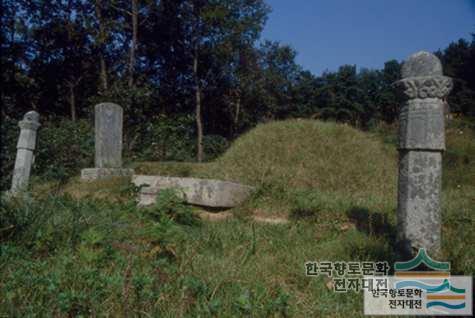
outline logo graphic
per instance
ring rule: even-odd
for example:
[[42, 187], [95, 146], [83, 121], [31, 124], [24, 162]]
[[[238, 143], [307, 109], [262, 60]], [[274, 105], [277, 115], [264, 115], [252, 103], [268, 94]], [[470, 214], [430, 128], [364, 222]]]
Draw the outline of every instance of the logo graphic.
[[441, 271], [450, 272], [450, 262], [439, 262], [434, 260], [428, 256], [424, 248], [420, 248], [415, 258], [406, 262], [396, 262], [394, 266], [396, 272], [399, 272], [399, 274], [408, 273], [407, 271], [414, 269], [423, 264], [436, 271]]
[[[466, 307], [465, 296], [465, 289], [452, 286], [450, 280], [450, 262], [438, 262], [429, 257], [424, 248], [421, 248], [415, 258], [406, 262], [395, 262], [395, 276], [399, 278], [405, 278], [409, 279], [396, 282], [396, 289], [403, 289], [412, 287], [426, 291], [426, 308], [437, 307], [444, 307], [453, 310], [462, 309]], [[440, 279], [445, 279], [438, 285], [432, 285], [423, 283], [420, 278], [431, 278], [435, 280]], [[422, 265], [422, 264], [435, 271], [410, 271]], [[418, 278], [418, 280], [410, 280], [410, 278]]]
[[450, 263], [437, 261], [431, 258], [427, 253], [425, 249], [421, 248], [413, 259], [405, 262], [396, 262], [394, 266], [395, 271], [394, 276], [387, 276], [387, 290], [373, 290], [365, 292], [364, 296], [365, 302], [365, 314], [370, 315], [447, 315], [472, 315], [472, 276], [450, 276]]

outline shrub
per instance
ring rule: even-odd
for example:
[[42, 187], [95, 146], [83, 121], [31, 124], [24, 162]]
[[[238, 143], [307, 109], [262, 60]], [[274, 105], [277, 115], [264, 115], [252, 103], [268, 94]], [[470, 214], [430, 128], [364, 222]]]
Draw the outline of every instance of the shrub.
[[[94, 137], [93, 128], [88, 122], [83, 120], [75, 122], [67, 120], [63, 120], [56, 122], [44, 122], [38, 131], [35, 158], [32, 174], [40, 177], [45, 180], [58, 180], [63, 181], [72, 176], [78, 174], [81, 168], [92, 167], [94, 158]], [[1, 126], [1, 136], [2, 144], [0, 153], [1, 163], [1, 176], [0, 185], [2, 190], [8, 189], [10, 185], [16, 153], [16, 144], [20, 131], [17, 125], [17, 121], [7, 118]]]
[[19, 134], [20, 130], [18, 126], [16, 121], [9, 117], [4, 117], [0, 126], [0, 172], [1, 176], [0, 181], [0, 191], [5, 190], [10, 188], [11, 179], [13, 170], [16, 153], [16, 144]]
[[93, 166], [94, 162], [94, 134], [92, 125], [88, 121], [82, 120], [75, 122], [67, 120], [63, 120], [56, 123], [47, 122], [38, 134], [38, 144], [36, 156], [35, 167], [37, 174], [48, 180], [57, 180], [64, 181], [68, 178], [79, 173], [80, 169]]
[[138, 142], [134, 142], [130, 150], [130, 154], [132, 158], [142, 161], [165, 161], [169, 160], [180, 161], [192, 161], [194, 157], [194, 140], [193, 136], [194, 132], [194, 122], [192, 116], [184, 116], [168, 117], [164, 115], [160, 115], [151, 122], [142, 124], [141, 130], [137, 130], [136, 135], [134, 138]]
[[197, 224], [199, 219], [193, 215], [192, 208], [188, 205], [185, 202], [178, 194], [178, 190], [172, 189], [164, 189], [159, 192], [157, 196], [156, 204], [150, 212], [159, 220], [163, 220], [161, 219], [167, 218], [172, 220], [179, 224], [186, 225], [193, 225]]
[[84, 200], [77, 201], [68, 196], [49, 196], [49, 197], [37, 200], [31, 199], [22, 199], [18, 198], [10, 200], [2, 199], [0, 210], [0, 228], [8, 230], [7, 234], [0, 237], [4, 240], [13, 240], [21, 242], [26, 246], [35, 250], [46, 252], [47, 251], [53, 251], [65, 244], [73, 246], [80, 240], [80, 233], [89, 227], [88, 219], [91, 215], [95, 215], [94, 211], [101, 210], [97, 202]]
[[8, 199], [4, 196], [0, 196], [0, 242], [16, 238], [28, 229], [29, 225], [36, 221], [41, 214], [41, 210], [37, 208], [25, 201], [13, 200]]
[[[179, 115], [170, 117], [165, 115], [159, 115], [148, 123], [142, 123], [139, 129], [135, 129], [135, 135], [132, 137], [131, 146], [128, 150], [129, 155], [132, 159], [142, 161], [194, 161], [196, 156], [195, 118], [190, 115]], [[206, 135], [203, 139], [203, 146], [205, 154], [205, 160], [211, 160], [222, 154], [228, 147], [229, 144], [226, 138], [218, 135]]]
[[227, 139], [219, 135], [206, 135], [203, 139], [203, 145], [205, 156], [205, 160], [212, 160], [224, 153], [229, 146], [229, 143]]

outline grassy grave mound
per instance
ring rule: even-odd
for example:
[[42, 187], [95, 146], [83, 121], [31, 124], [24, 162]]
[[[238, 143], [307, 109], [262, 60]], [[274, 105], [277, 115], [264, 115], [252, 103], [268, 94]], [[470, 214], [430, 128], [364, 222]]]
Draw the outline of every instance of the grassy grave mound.
[[288, 120], [262, 124], [238, 138], [224, 154], [213, 162], [194, 165], [187, 163], [141, 163], [136, 168], [137, 173], [169, 175], [178, 172], [180, 176], [189, 176], [214, 178], [239, 182], [255, 186], [259, 189], [259, 199], [256, 207], [271, 211], [278, 210], [284, 214], [292, 209], [292, 202], [298, 193], [304, 192], [312, 197], [318, 196], [318, 201], [331, 201], [335, 206], [354, 204], [359, 201], [372, 202], [379, 206], [387, 206], [396, 197], [397, 154], [394, 146], [386, 144], [377, 135], [361, 131], [344, 124], [311, 120]]
[[310, 120], [290, 120], [260, 125], [235, 141], [231, 148], [208, 169], [217, 175], [220, 171], [224, 179], [236, 180], [258, 186], [271, 185], [289, 188], [314, 188], [325, 192], [333, 191], [354, 194], [369, 194], [376, 195], [389, 192], [394, 193], [397, 168], [396, 163], [396, 153], [393, 147], [383, 144], [377, 136], [363, 132], [343, 124]]

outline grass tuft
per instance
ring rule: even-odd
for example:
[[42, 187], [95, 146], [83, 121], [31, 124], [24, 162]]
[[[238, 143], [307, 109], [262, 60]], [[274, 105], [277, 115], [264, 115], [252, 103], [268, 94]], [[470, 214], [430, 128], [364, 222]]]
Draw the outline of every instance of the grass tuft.
[[[235, 141], [225, 154], [213, 162], [202, 164], [180, 163], [136, 163], [137, 173], [227, 179], [254, 185], [258, 190], [250, 201], [235, 212], [242, 217], [215, 222], [197, 222], [189, 207], [171, 191], [161, 191], [156, 205], [146, 209], [136, 208], [135, 191], [128, 179], [118, 178], [85, 183], [75, 179], [68, 182], [65, 187], [42, 183], [28, 200], [0, 201], [0, 316], [91, 316], [240, 317], [362, 317], [363, 301], [361, 293], [333, 293], [328, 277], [305, 277], [304, 264], [308, 261], [388, 261], [391, 266], [394, 260], [397, 158], [394, 127], [382, 127], [375, 133], [362, 132], [344, 125], [306, 120], [291, 120], [260, 125]], [[475, 225], [474, 131], [469, 122], [452, 121], [447, 130], [447, 152], [444, 157], [443, 192], [443, 260], [451, 261], [452, 274], [471, 275], [475, 270]], [[293, 221], [283, 224], [257, 224], [246, 216], [257, 213], [269, 216], [291, 215]]]

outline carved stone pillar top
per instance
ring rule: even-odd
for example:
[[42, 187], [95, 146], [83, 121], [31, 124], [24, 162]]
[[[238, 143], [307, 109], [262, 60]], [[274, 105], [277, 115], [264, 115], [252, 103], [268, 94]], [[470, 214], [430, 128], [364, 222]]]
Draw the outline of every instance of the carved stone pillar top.
[[423, 51], [419, 51], [411, 55], [404, 63], [401, 70], [402, 78], [407, 78], [425, 76], [439, 76], [443, 75], [442, 65], [439, 59], [434, 54], [427, 52]]
[[395, 82], [393, 86], [405, 99], [418, 99], [435, 98], [442, 99], [449, 94], [453, 86], [452, 79], [443, 75], [442, 65], [439, 59], [434, 54], [422, 51], [411, 55], [402, 67], [402, 80]]
[[41, 126], [39, 122], [39, 114], [35, 111], [30, 111], [24, 115], [23, 120], [18, 123], [18, 125], [21, 129], [25, 129], [36, 130]]
[[393, 86], [398, 92], [401, 95], [406, 99], [418, 99], [435, 98], [442, 99], [446, 97], [451, 91], [453, 86], [452, 79], [449, 77], [438, 75], [436, 76], [423, 76], [407, 78], [398, 81], [393, 84]]
[[406, 62], [402, 65], [402, 79], [392, 85], [405, 100], [404, 104], [401, 108], [399, 118], [399, 148], [404, 149], [437, 151], [441, 151], [445, 150], [444, 113], [444, 104], [443, 100], [450, 92], [452, 88], [452, 79], [443, 75], [441, 61], [434, 55], [427, 52], [419, 52], [410, 56]]
[[39, 114], [34, 111], [30, 111], [24, 115], [23, 120], [18, 123], [18, 125], [21, 129], [20, 134], [17, 145], [17, 149], [27, 149], [33, 151], [36, 146], [36, 133], [39, 127], [41, 126], [39, 122]]

